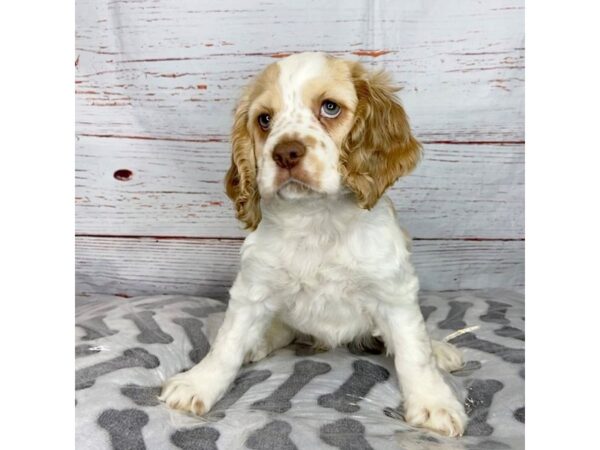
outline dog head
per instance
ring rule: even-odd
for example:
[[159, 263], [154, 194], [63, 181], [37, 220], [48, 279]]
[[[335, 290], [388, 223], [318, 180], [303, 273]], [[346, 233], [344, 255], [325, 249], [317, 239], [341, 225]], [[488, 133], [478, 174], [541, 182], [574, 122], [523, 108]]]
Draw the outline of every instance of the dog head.
[[390, 77], [382, 71], [370, 72], [359, 63], [334, 58], [321, 53], [303, 53], [290, 56], [266, 67], [246, 88], [236, 108], [232, 136], [232, 163], [226, 177], [226, 192], [235, 204], [237, 216], [250, 229], [255, 229], [261, 219], [260, 198], [267, 200], [276, 196], [291, 201], [299, 198], [333, 196], [348, 190], [354, 193], [357, 203], [363, 208], [371, 208], [390, 185], [417, 166], [421, 152], [421, 145], [412, 135], [406, 114], [395, 94], [399, 90], [391, 84]]

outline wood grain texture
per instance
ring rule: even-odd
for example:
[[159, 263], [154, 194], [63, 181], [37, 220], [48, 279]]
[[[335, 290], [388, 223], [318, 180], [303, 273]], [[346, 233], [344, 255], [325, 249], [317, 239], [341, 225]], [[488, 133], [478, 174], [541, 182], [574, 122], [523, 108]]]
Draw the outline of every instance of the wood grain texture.
[[[78, 142], [76, 195], [77, 229], [80, 234], [95, 234], [209, 237], [241, 237], [246, 234], [235, 219], [231, 203], [224, 193], [223, 178], [230, 161], [230, 150], [227, 144], [216, 142], [195, 143], [189, 142], [151, 141], [80, 137]], [[403, 225], [417, 238], [522, 238], [524, 233], [523, 204], [524, 178], [523, 145], [467, 145], [427, 144], [421, 166], [411, 175], [400, 180], [389, 193], [395, 204]], [[128, 181], [118, 181], [113, 173], [120, 169], [128, 169], [133, 173]]]
[[[81, 294], [103, 293], [129, 296], [162, 293], [193, 294], [225, 299], [239, 266], [239, 250], [242, 240], [194, 239], [113, 238], [78, 237], [76, 241], [77, 292]], [[413, 244], [413, 261], [420, 277], [422, 290], [456, 290], [490, 288], [523, 289], [523, 241], [471, 241], [417, 240]]]
[[227, 0], [217, 2], [150, 0], [104, 2], [77, 0], [76, 67], [77, 134], [84, 135], [195, 140], [227, 140], [231, 123], [231, 112], [242, 86], [264, 66], [287, 54], [303, 51], [324, 51], [333, 55], [363, 60], [369, 65], [386, 68], [404, 89], [401, 95], [418, 136], [424, 141], [523, 141], [524, 37], [523, 0], [490, 0], [485, 2], [457, 0], [426, 2], [416, 0], [371, 2], [366, 0], [279, 2]]
[[231, 206], [223, 193], [222, 180], [229, 161], [229, 134], [234, 104], [244, 84], [267, 64], [296, 51], [323, 51], [332, 55], [360, 60], [369, 66], [386, 68], [403, 88], [400, 94], [417, 137], [425, 143], [425, 159], [419, 168], [389, 191], [403, 223], [416, 238], [414, 258], [424, 289], [520, 288], [523, 284], [524, 98], [524, 25], [523, 0], [372, 1], [366, 0], [305, 1], [229, 0], [130, 0], [112, 1], [76, 0], [75, 86], [76, 90], [76, 168], [77, 292], [125, 294], [186, 293], [224, 298], [237, 269], [240, 238], [246, 235], [234, 218]]

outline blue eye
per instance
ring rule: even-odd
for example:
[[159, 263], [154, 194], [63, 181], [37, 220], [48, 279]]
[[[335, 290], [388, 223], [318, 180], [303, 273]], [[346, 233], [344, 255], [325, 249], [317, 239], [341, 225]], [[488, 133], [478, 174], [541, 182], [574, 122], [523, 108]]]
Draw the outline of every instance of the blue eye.
[[271, 117], [270, 115], [265, 113], [266, 114], [263, 114], [259, 115], [257, 120], [259, 124], [260, 128], [266, 131], [270, 128], [271, 121]]
[[321, 106], [321, 115], [325, 117], [330, 119], [338, 117], [341, 112], [341, 107], [333, 101], [329, 100], [324, 100]]

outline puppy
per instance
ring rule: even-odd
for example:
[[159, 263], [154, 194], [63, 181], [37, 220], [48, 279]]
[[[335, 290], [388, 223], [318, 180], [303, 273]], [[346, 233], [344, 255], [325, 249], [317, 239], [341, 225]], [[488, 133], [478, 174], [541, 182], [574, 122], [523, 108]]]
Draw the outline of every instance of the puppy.
[[460, 352], [449, 344], [430, 340], [418, 303], [419, 282], [409, 259], [409, 240], [398, 224], [392, 202], [383, 195], [387, 188], [414, 168], [420, 159], [421, 146], [411, 133], [408, 119], [385, 72], [368, 72], [360, 63], [337, 59], [321, 53], [295, 54], [268, 66], [246, 87], [235, 113], [232, 137], [232, 164], [226, 176], [226, 192], [235, 205], [237, 216], [251, 231], [241, 248], [241, 268], [232, 287], [225, 319], [208, 354], [197, 366], [166, 381], [160, 397], [169, 407], [203, 415], [225, 394], [244, 361], [257, 361], [294, 340], [297, 332], [313, 336], [317, 344], [329, 349], [346, 343], [367, 341], [375, 337], [383, 341], [394, 361], [404, 398], [405, 420], [414, 426], [427, 428], [448, 436], [462, 435], [467, 420], [462, 406], [444, 380], [439, 370], [455, 370], [463, 364]]

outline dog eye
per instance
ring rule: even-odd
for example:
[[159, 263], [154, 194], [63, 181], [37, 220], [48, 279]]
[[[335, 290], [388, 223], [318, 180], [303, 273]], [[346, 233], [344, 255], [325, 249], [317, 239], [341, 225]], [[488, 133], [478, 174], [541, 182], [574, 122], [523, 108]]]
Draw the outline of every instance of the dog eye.
[[263, 131], [267, 131], [270, 127], [271, 121], [271, 116], [268, 114], [264, 113], [259, 115], [257, 120], [259, 125]]
[[321, 106], [321, 115], [325, 117], [330, 119], [338, 117], [341, 112], [341, 107], [337, 104], [330, 100], [324, 100]]

